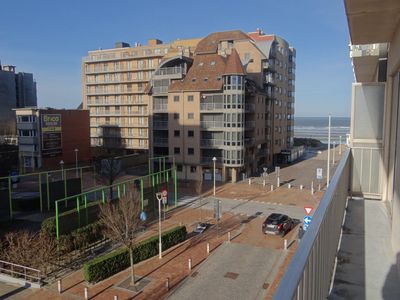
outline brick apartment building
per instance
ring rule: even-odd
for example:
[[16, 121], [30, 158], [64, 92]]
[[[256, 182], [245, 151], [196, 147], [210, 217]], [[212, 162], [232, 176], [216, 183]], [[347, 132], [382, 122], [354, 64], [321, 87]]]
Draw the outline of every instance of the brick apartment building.
[[75, 110], [44, 108], [22, 108], [16, 110], [17, 129], [19, 150], [19, 155], [21, 168], [27, 171], [32, 171], [38, 168], [49, 169], [59, 169], [62, 160], [65, 166], [75, 167], [76, 161], [79, 163], [87, 162], [91, 159], [90, 150], [89, 117], [89, 111], [85, 110]]

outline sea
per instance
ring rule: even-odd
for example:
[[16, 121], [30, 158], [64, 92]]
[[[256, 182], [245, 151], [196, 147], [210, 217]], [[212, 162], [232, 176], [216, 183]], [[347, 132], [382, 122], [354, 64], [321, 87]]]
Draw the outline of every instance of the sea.
[[[295, 117], [294, 128], [294, 138], [313, 138], [321, 141], [322, 143], [327, 144], [328, 142], [328, 117]], [[341, 142], [344, 143], [346, 142], [346, 134], [350, 133], [350, 117], [331, 117], [331, 142], [339, 143], [341, 135]]]

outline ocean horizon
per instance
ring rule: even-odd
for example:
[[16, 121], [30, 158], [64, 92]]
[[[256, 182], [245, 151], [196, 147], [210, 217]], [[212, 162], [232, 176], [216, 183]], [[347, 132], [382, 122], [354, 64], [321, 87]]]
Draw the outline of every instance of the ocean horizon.
[[[294, 138], [313, 138], [319, 140], [323, 143], [328, 143], [328, 117], [294, 117]], [[331, 141], [338, 144], [341, 138], [342, 143], [345, 143], [346, 139], [346, 135], [350, 133], [350, 117], [331, 117]]]

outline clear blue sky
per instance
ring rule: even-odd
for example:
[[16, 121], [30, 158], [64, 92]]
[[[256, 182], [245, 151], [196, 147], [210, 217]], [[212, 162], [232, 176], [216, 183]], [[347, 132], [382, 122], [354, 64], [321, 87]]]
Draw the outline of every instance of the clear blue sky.
[[353, 77], [348, 51], [349, 35], [342, 1], [299, 0], [227, 1], [211, 0], [193, 1], [142, 1], [116, 0], [112, 1], [72, 0], [65, 1], [43, 0], [1, 0], [0, 34], [0, 58], [3, 64], [17, 65], [17, 70], [34, 73], [38, 88], [38, 105], [43, 106], [73, 108], [78, 106], [82, 100], [81, 91], [81, 59], [90, 50], [113, 47], [115, 41], [138, 42], [145, 43], [148, 38], [158, 38], [166, 42], [179, 38], [203, 37], [212, 32], [234, 29], [239, 29], [246, 32], [261, 28], [267, 33], [274, 33], [283, 37], [297, 50], [296, 91], [296, 116], [324, 116], [330, 113], [334, 116], [350, 116], [351, 84]]

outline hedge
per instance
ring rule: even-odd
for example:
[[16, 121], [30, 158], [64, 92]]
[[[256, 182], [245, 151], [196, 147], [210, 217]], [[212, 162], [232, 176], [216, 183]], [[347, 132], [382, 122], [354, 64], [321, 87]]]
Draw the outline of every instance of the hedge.
[[[129, 267], [130, 265], [129, 253], [126, 248], [122, 248], [102, 256], [97, 257], [89, 261], [84, 264], [84, 276], [85, 280], [91, 283], [95, 283], [111, 276]], [[141, 242], [134, 248], [133, 252], [134, 264], [154, 256], [158, 254], [158, 235], [149, 238]], [[182, 242], [186, 239], [187, 232], [185, 226], [179, 226], [163, 233], [162, 236], [163, 251], [173, 246]]]

